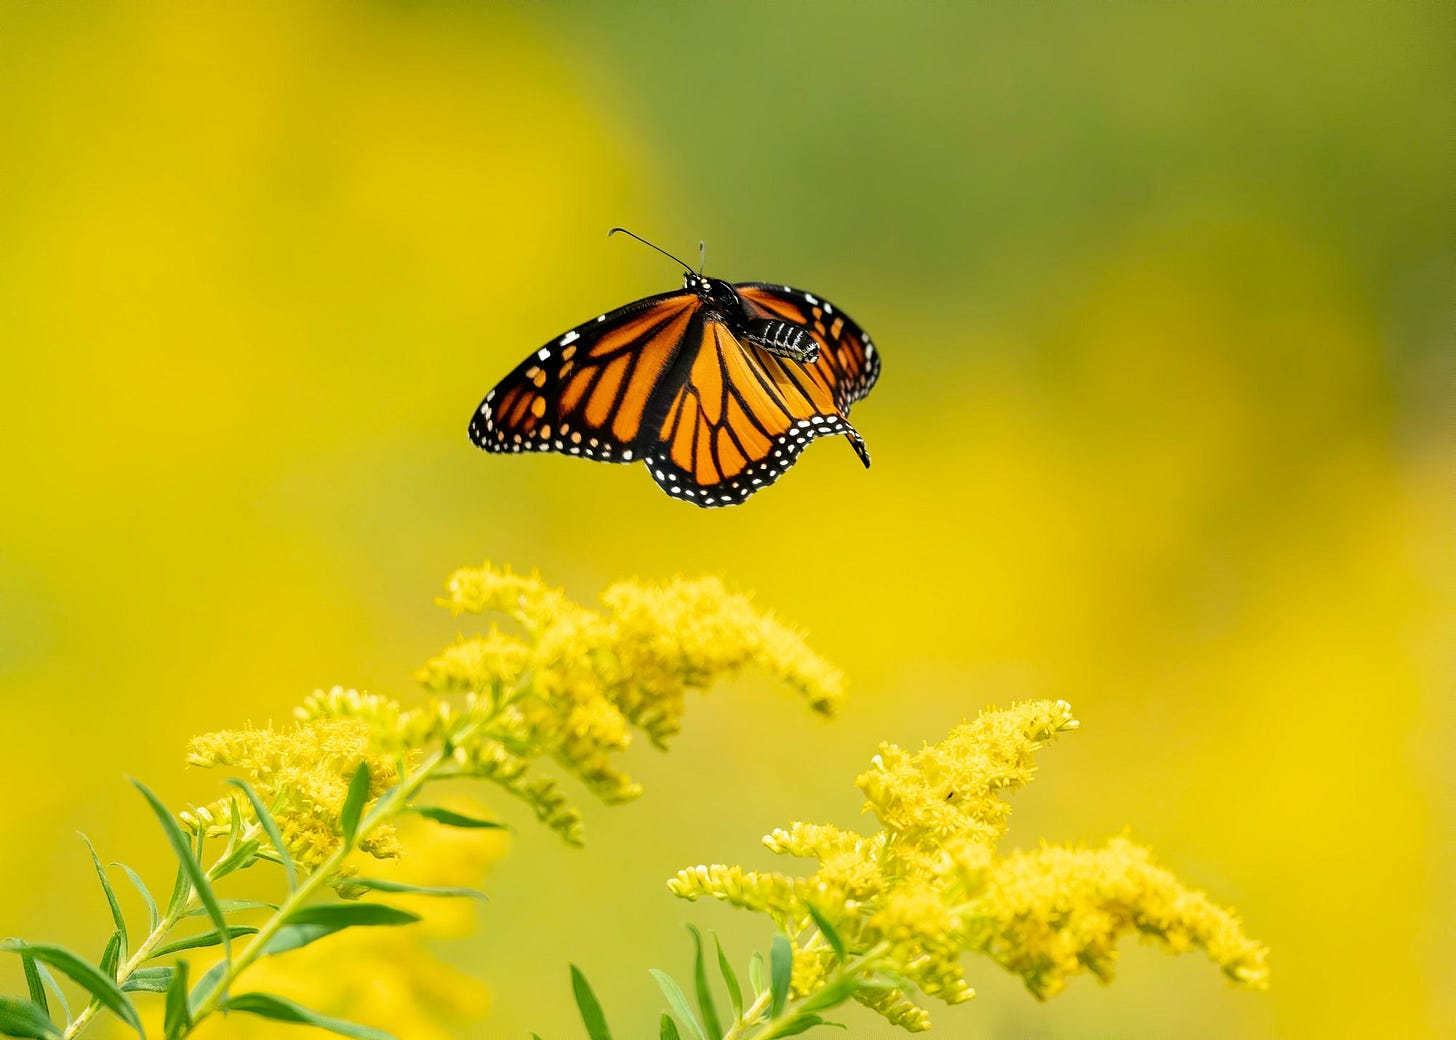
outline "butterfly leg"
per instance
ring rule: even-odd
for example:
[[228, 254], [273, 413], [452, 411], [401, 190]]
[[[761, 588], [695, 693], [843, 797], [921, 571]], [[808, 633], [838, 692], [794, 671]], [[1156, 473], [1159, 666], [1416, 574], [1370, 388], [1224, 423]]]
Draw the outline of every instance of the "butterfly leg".
[[743, 330], [744, 336], [751, 342], [759, 346], [769, 353], [804, 364], [810, 364], [817, 360], [819, 352], [819, 344], [804, 327], [776, 319], [750, 319]]

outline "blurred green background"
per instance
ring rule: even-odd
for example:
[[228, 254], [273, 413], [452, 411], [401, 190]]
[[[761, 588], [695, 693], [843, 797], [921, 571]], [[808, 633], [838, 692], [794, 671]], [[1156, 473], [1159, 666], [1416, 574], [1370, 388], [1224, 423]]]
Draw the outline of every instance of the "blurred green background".
[[[565, 963], [584, 966], [623, 1037], [651, 1036], [660, 999], [645, 969], [687, 966], [686, 919], [720, 931], [738, 959], [767, 938], [754, 918], [672, 900], [662, 883], [679, 866], [710, 860], [769, 866], [758, 836], [794, 819], [857, 823], [854, 778], [881, 740], [930, 741], [983, 705], [1034, 695], [1070, 699], [1084, 728], [1045, 754], [1040, 781], [1017, 799], [1011, 845], [1132, 833], [1189, 882], [1237, 908], [1273, 953], [1270, 993], [1235, 992], [1202, 958], [1165, 959], [1130, 944], [1113, 988], [1084, 980], [1044, 1007], [987, 962], [967, 961], [978, 1000], [933, 1014], [944, 1037], [1440, 1036], [1456, 1031], [1452, 670], [1453, 270], [1456, 266], [1456, 9], [1447, 3], [1298, 5], [470, 4], [145, 5], [5, 3], [0, 8], [0, 723], [0, 932], [99, 950], [109, 929], [76, 829], [151, 875], [167, 871], [162, 839], [122, 775], [142, 776], [176, 805], [217, 797], [219, 777], [182, 768], [190, 733], [284, 717], [304, 693], [336, 683], [411, 696], [411, 670], [459, 630], [432, 602], [451, 568], [488, 559], [540, 571], [588, 602], [611, 579], [717, 573], [796, 624], [851, 677], [850, 710], [826, 726], [756, 675], [700, 698], [673, 753], [632, 752], [648, 793], [628, 808], [589, 811], [589, 848], [570, 851], [505, 803], [521, 834], [493, 875], [476, 934], [437, 951], [490, 985], [492, 1011], [470, 1036], [576, 1038]], [[738, 509], [705, 511], [666, 498], [640, 468], [479, 454], [464, 429], [483, 392], [528, 351], [587, 316], [680, 283], [670, 262], [605, 230], [618, 223], [686, 256], [705, 238], [709, 274], [787, 282], [828, 296], [870, 330], [885, 359], [880, 386], [853, 414], [876, 459], [867, 473], [838, 441], [815, 447], [778, 486]], [[851, 1036], [892, 1035], [860, 1016]]]

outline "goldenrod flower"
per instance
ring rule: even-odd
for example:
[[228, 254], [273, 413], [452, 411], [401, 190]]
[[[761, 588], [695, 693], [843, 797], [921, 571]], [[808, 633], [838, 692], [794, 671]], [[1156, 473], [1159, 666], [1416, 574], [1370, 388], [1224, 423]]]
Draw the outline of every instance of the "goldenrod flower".
[[883, 828], [870, 837], [826, 825], [798, 823], [765, 836], [764, 843], [773, 852], [818, 860], [818, 869], [806, 879], [718, 864], [682, 870], [668, 884], [682, 898], [709, 896], [768, 915], [790, 939], [794, 956], [792, 990], [804, 998], [848, 973], [860, 982], [854, 998], [911, 1032], [929, 1028], [929, 1018], [903, 984], [953, 1005], [974, 996], [959, 963], [967, 950], [981, 951], [1021, 977], [1038, 998], [1056, 993], [1071, 974], [1086, 970], [1110, 980], [1117, 938], [1131, 930], [1152, 937], [1172, 952], [1202, 948], [1238, 983], [1261, 987], [1267, 980], [1264, 948], [1244, 936], [1235, 918], [1151, 863], [1148, 853], [1122, 838], [1097, 851], [1051, 847], [998, 859], [994, 853], [1011, 810], [1003, 795], [1033, 779], [1035, 752], [1078, 724], [1063, 701], [1035, 701], [983, 712], [936, 744], [911, 753], [887, 743], [856, 782]]

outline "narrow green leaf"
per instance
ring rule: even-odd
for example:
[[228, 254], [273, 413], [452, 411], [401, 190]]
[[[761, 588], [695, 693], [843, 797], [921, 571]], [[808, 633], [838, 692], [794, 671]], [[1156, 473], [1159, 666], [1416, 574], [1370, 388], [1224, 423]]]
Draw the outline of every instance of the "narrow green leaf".
[[[157, 947], [151, 954], [149, 959], [157, 959], [188, 950], [212, 947], [222, 942], [225, 937], [216, 930], [186, 937]], [[226, 939], [233, 939], [258, 932], [258, 928], [250, 926], [230, 925], [226, 928]]]
[[351, 780], [348, 792], [340, 813], [340, 825], [344, 840], [347, 845], [353, 845], [365, 802], [368, 797], [371, 777], [367, 763], [361, 761], [358, 766]]
[[64, 1035], [53, 1023], [45, 1009], [32, 1001], [0, 995], [0, 1034], [11, 1037], [30, 1038], [34, 1040], [60, 1040]]
[[660, 1022], [659, 1040], [681, 1040], [680, 1034], [673, 1019], [669, 1015], [665, 1013], [661, 1015]]
[[351, 926], [395, 926], [409, 924], [419, 920], [419, 916], [411, 912], [375, 903], [339, 903], [306, 906], [289, 915], [284, 924], [268, 942], [264, 949], [265, 954], [274, 955], [304, 946], [328, 935]]
[[249, 867], [259, 858], [261, 843], [254, 838], [240, 844], [218, 860], [210, 870], [211, 877], [215, 881], [235, 871]]
[[676, 1017], [688, 1031], [692, 1040], [706, 1040], [706, 1036], [682, 990], [676, 981], [668, 974], [657, 969], [648, 969], [651, 975], [658, 984]]
[[62, 947], [46, 944], [32, 944], [16, 939], [0, 940], [0, 950], [23, 954], [50, 965], [69, 977], [141, 1035], [142, 1029], [136, 1011], [116, 984], [115, 980], [74, 953]]
[[172, 966], [137, 967], [121, 984], [120, 988], [125, 992], [141, 992], [164, 993], [170, 989], [174, 975], [174, 970]]
[[251, 803], [260, 825], [278, 853], [280, 861], [286, 873], [289, 892], [295, 891], [298, 883], [296, 867], [282, 838], [276, 821], [257, 793], [247, 781], [240, 778], [232, 778], [228, 782], [242, 790]]
[[815, 1014], [800, 1014], [768, 1033], [764, 1034], [764, 1037], [780, 1038], [798, 1035], [818, 1026], [824, 1025], [842, 1029], [846, 1028], [843, 1024], [830, 1022]]
[[[153, 792], [138, 780], [132, 779], [133, 783], [148, 801], [159, 821], [192, 886], [216, 927], [221, 931], [227, 927], [214, 893], [206, 877], [196, 853], [168, 808]], [[231, 960], [230, 942], [224, 939], [225, 960]]]
[[591, 1040], [612, 1040], [603, 1011], [584, 974], [573, 963], [570, 967], [574, 996], [585, 1026]]
[[96, 873], [107, 901], [116, 930], [119, 935], [119, 959], [125, 960], [128, 949], [128, 934], [125, 920], [115, 893], [90, 839], [83, 833], [78, 832], [89, 852]]
[[806, 1012], [829, 1009], [845, 1002], [863, 987], [862, 981], [852, 976], [843, 977], [812, 994], [800, 1005], [800, 1010]]
[[413, 894], [443, 897], [466, 897], [482, 899], [488, 899], [485, 893], [472, 888], [443, 886], [420, 886], [391, 880], [356, 877], [347, 878], [347, 886], [357, 886], [372, 890], [393, 893]]
[[765, 970], [764, 959], [760, 951], [754, 951], [751, 957], [749, 967], [749, 980], [754, 991], [755, 999], [765, 991]]
[[[192, 1025], [191, 1007], [188, 994], [189, 964], [184, 960], [179, 960], [175, 965], [175, 970], [166, 994], [164, 1020], [164, 1032], [167, 1040], [171, 1040], [186, 1033]], [[225, 967], [226, 961], [219, 964]]]
[[741, 1019], [743, 1014], [743, 1002], [741, 988], [737, 976], [728, 959], [718, 938], [714, 932], [714, 940], [716, 946], [720, 973], [727, 988], [736, 1019]]
[[[224, 915], [257, 909], [277, 910], [279, 906], [275, 904], [251, 900], [233, 899], [219, 899], [218, 904]], [[206, 916], [208, 912], [205, 907], [194, 907], [184, 912], [181, 916], [185, 918]]]
[[231, 996], [220, 1005], [225, 1010], [248, 1013], [273, 1020], [316, 1027], [359, 1040], [396, 1040], [392, 1035], [382, 1030], [323, 1015], [286, 999], [265, 993], [250, 992]]
[[807, 904], [807, 908], [819, 931], [828, 942], [838, 958], [842, 962], [846, 960], [846, 949], [842, 939], [833, 924], [811, 902]]
[[451, 827], [473, 829], [507, 829], [507, 825], [503, 823], [478, 819], [435, 806], [411, 806], [410, 810], [432, 821]]
[[[216, 963], [204, 974], [192, 988], [186, 999], [186, 1005], [189, 1016], [214, 989], [227, 972], [229, 965], [225, 960]], [[179, 965], [186, 962], [178, 961]]]
[[22, 955], [22, 965], [27, 984], [28, 995], [31, 1001], [49, 1016], [49, 1006], [43, 982], [34, 959], [27, 955]]
[[117, 977], [117, 971], [120, 961], [121, 933], [114, 930], [99, 961], [100, 970], [114, 981]]
[[148, 912], [149, 931], [155, 931], [161, 921], [156, 901], [141, 878], [133, 869], [123, 863], [114, 862], [110, 865], [118, 867], [125, 873], [131, 883], [141, 896]]
[[35, 962], [34, 966], [36, 971], [40, 976], [45, 987], [60, 1006], [68, 1026], [73, 1017], [65, 994], [50, 971], [44, 963]]
[[771, 988], [771, 1018], [779, 1018], [787, 998], [792, 970], [792, 948], [787, 938], [777, 933], [773, 938], [770, 956]]
[[697, 928], [689, 923], [688, 927], [693, 936], [695, 949], [694, 977], [697, 1002], [703, 1019], [703, 1023], [710, 1037], [716, 1040], [723, 1034], [708, 982], [701, 936]]

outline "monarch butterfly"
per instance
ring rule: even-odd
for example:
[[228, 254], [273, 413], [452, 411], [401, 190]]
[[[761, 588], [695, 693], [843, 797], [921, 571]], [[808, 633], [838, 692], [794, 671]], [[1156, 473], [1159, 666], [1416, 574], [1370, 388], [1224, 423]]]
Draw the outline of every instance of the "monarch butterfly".
[[880, 371], [879, 355], [863, 330], [834, 305], [812, 294], [786, 286], [754, 282], [732, 283], [705, 276], [628, 230], [624, 232], [684, 266], [684, 288], [639, 300], [570, 329], [531, 354], [486, 395], [468, 425], [472, 442], [489, 452], [549, 451], [614, 463], [644, 462], [653, 478], [670, 496], [706, 507], [735, 505], [780, 478], [812, 439], [844, 434], [866, 467], [871, 463], [863, 438], [846, 419], [851, 405], [869, 393]]

